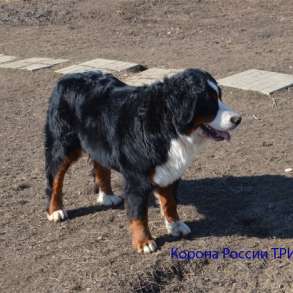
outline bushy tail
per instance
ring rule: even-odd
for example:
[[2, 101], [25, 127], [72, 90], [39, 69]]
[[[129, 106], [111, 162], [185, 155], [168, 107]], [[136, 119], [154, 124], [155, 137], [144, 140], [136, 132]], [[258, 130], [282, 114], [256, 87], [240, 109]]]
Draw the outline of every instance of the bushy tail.
[[58, 171], [58, 169], [66, 157], [70, 157], [72, 153], [73, 153], [81, 148], [80, 141], [76, 132], [75, 121], [75, 116], [72, 108], [65, 97], [63, 88], [58, 84], [54, 90], [49, 102], [49, 106], [45, 128], [45, 166], [47, 183], [46, 194], [50, 196], [52, 189], [53, 181], [54, 177]]

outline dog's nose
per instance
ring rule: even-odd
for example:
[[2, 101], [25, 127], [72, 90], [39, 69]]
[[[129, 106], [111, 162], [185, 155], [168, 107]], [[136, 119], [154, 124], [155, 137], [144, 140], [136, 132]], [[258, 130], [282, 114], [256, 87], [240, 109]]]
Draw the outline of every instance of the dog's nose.
[[232, 116], [234, 117], [230, 117], [232, 118], [230, 119], [232, 123], [236, 126], [239, 125], [242, 119], [241, 116]]

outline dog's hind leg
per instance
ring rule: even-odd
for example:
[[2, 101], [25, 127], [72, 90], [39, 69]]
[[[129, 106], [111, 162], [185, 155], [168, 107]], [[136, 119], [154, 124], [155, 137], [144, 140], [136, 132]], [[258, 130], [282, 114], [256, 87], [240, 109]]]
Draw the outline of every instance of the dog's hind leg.
[[47, 188], [46, 190], [48, 197], [47, 217], [49, 221], [53, 221], [56, 222], [64, 220], [67, 218], [67, 212], [63, 209], [62, 194], [62, 190], [64, 178], [66, 172], [72, 163], [78, 159], [81, 154], [81, 149], [76, 150], [71, 152], [63, 157], [58, 156], [51, 161], [47, 163]]
[[94, 167], [94, 172], [96, 188], [96, 192], [98, 193], [97, 202], [98, 205], [109, 206], [115, 206], [119, 205], [122, 201], [122, 198], [116, 195], [114, 195], [111, 186], [111, 170], [104, 167], [100, 164], [98, 162], [94, 161], [93, 163]]

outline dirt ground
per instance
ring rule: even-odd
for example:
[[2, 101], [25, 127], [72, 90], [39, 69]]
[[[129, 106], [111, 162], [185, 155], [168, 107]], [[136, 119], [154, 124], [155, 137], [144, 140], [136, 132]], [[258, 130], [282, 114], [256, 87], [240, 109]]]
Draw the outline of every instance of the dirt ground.
[[[285, 168], [293, 168], [293, 89], [284, 90], [269, 97], [250, 92], [224, 89], [224, 100], [243, 115], [243, 121], [230, 143], [210, 143], [205, 150], [195, 161], [182, 180], [179, 190], [179, 213], [190, 225], [193, 234], [186, 240], [167, 237], [158, 206], [152, 205], [149, 210], [150, 228], [160, 247], [159, 251], [151, 255], [138, 255], [132, 251], [125, 211], [122, 207], [114, 210], [96, 208], [92, 179], [89, 175], [90, 168], [86, 157], [79, 161], [69, 172], [64, 185], [65, 206], [69, 209], [70, 220], [59, 224], [49, 223], [45, 218], [43, 128], [48, 98], [54, 84], [59, 77], [52, 69], [29, 72], [0, 69], [0, 212], [0, 292], [293, 292], [292, 261], [289, 257], [248, 260], [236, 259], [201, 259], [189, 261], [175, 260], [170, 257], [171, 247], [186, 250], [222, 250], [225, 246], [235, 250], [270, 251], [272, 247], [292, 248], [293, 194], [293, 173], [284, 173]], [[112, 0], [6, 1], [0, 0], [0, 54], [14, 55], [20, 57], [53, 57], [70, 59], [70, 64], [100, 57], [141, 63], [150, 66], [173, 68], [198, 67], [206, 69], [218, 78], [253, 68], [293, 74], [293, 2], [289, 0], [200, 0], [196, 1], [138, 0]], [[122, 179], [115, 173], [113, 177], [115, 191], [122, 193]]]

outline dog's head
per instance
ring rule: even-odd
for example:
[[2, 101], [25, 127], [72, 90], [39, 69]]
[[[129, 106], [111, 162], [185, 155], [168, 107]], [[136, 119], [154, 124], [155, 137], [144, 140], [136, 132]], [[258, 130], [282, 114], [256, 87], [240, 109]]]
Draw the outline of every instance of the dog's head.
[[168, 80], [167, 86], [172, 88], [168, 101], [168, 106], [172, 113], [175, 127], [180, 134], [190, 134], [195, 132], [200, 136], [204, 138], [209, 138], [217, 141], [226, 140], [230, 140], [230, 131], [236, 128], [241, 123], [241, 116], [226, 105], [222, 100], [222, 94], [221, 89], [215, 79], [208, 73], [204, 71], [196, 69], [188, 69], [175, 75]]

